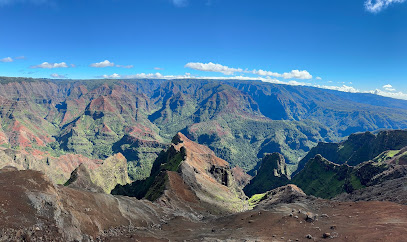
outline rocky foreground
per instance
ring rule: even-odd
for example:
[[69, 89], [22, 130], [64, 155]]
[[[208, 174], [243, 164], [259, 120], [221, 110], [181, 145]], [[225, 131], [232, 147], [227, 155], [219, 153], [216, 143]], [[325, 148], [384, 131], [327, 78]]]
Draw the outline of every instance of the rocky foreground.
[[5, 168], [0, 171], [1, 202], [0, 213], [1, 241], [153, 241], [210, 241], [229, 239], [239, 241], [302, 241], [330, 239], [341, 241], [402, 241], [407, 231], [407, 206], [390, 202], [373, 201], [369, 202], [346, 202], [330, 201], [308, 197], [296, 186], [290, 185], [270, 191], [269, 195], [252, 210], [221, 216], [191, 216], [190, 212], [181, 213], [152, 202], [123, 196], [116, 196], [60, 186], [55, 186], [39, 171], [21, 171], [11, 168]]
[[[28, 170], [19, 170], [13, 167], [5, 167], [0, 170], [0, 241], [220, 241], [314, 241], [325, 240], [348, 241], [402, 241], [407, 231], [407, 208], [404, 197], [407, 192], [407, 185], [403, 179], [378, 187], [372, 186], [346, 196], [340, 196], [332, 200], [325, 200], [306, 195], [301, 189], [294, 185], [285, 185], [248, 200], [241, 191], [227, 162], [216, 157], [212, 151], [187, 139], [183, 134], [178, 134], [169, 149], [161, 154], [156, 162], [153, 179], [125, 187], [119, 187], [122, 192], [141, 194], [143, 198], [107, 194], [91, 181], [91, 174], [84, 165], [79, 166], [65, 185], [54, 185], [43, 172]], [[398, 195], [389, 203], [391, 196], [386, 190]], [[145, 186], [140, 193], [137, 184]], [[371, 201], [378, 197], [383, 201]]]

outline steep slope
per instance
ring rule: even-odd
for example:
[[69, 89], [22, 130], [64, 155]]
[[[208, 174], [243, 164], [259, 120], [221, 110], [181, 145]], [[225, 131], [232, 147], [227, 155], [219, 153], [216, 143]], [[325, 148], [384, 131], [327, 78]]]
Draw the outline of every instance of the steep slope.
[[307, 163], [304, 169], [294, 176], [291, 182], [297, 185], [309, 195], [325, 198], [332, 198], [337, 195], [343, 193], [352, 193], [357, 190], [401, 178], [407, 176], [407, 166], [393, 163], [390, 159], [386, 162], [378, 162], [372, 161], [364, 162], [356, 166], [350, 166], [346, 164], [338, 165], [327, 160], [320, 155], [317, 155]]
[[309, 160], [306, 165], [305, 168], [293, 177], [292, 182], [301, 188], [306, 194], [324, 198], [331, 198], [343, 192], [346, 192], [346, 188], [345, 184], [349, 186], [349, 179], [353, 170], [353, 168], [347, 165], [338, 165], [331, 162], [325, 159], [322, 156], [318, 155], [314, 158]]
[[383, 152], [390, 150], [399, 150], [407, 145], [407, 131], [403, 130], [391, 130], [389, 131], [382, 131], [375, 135], [369, 132], [358, 134], [353, 134], [348, 137], [348, 139], [340, 143], [320, 143], [314, 148], [299, 162], [297, 171], [294, 173], [297, 173], [302, 170], [307, 162], [316, 155], [320, 154], [327, 159], [337, 164], [347, 164], [353, 166], [357, 165], [363, 162], [371, 160], [378, 156]]
[[127, 170], [127, 161], [125, 157], [121, 153], [117, 153], [103, 161], [103, 163], [97, 168], [90, 171], [91, 175], [91, 179], [93, 183], [102, 188], [106, 193], [110, 193], [113, 188], [118, 184], [123, 185], [130, 183], [130, 181]]
[[[9, 167], [0, 170], [0, 199], [1, 203], [0, 214], [0, 240], [5, 241], [219, 241], [241, 241], [308, 240], [333, 239], [341, 241], [373, 241], [377, 240], [394, 241], [402, 241], [405, 236], [405, 225], [407, 221], [407, 214], [403, 212], [407, 206], [389, 202], [342, 202], [319, 199], [307, 196], [296, 186], [290, 185], [272, 190], [254, 209], [224, 216], [210, 216], [197, 210], [193, 213], [180, 209], [172, 209], [164, 205], [134, 198], [91, 192], [63, 186], [54, 186], [43, 173], [29, 170], [21, 171]], [[172, 186], [182, 192], [189, 193], [181, 186]], [[171, 182], [177, 183], [176, 179], [170, 178]]]
[[393, 99], [371, 94], [353, 93], [347, 93], [310, 87], [283, 85], [249, 81], [234, 81], [229, 83], [240, 90], [250, 94], [259, 105], [261, 112], [266, 116], [272, 119], [278, 120], [282, 119], [287, 120], [309, 120], [317, 122], [332, 129], [338, 137], [344, 137], [356, 132], [373, 131], [380, 129], [405, 129], [407, 124], [405, 117], [406, 113], [407, 101]]
[[89, 172], [93, 182], [98, 186], [104, 189], [107, 194], [118, 184], [126, 184], [130, 182], [127, 171], [127, 160], [119, 153], [104, 160], [92, 159], [85, 157], [81, 155], [67, 154], [56, 157], [48, 156], [42, 152], [34, 152], [30, 155], [23, 151], [17, 151], [9, 149], [0, 148], [0, 168], [7, 166], [11, 166], [16, 167], [21, 170], [35, 170], [45, 172], [52, 181], [57, 184], [65, 184], [70, 177], [71, 173], [80, 165], [84, 165]]
[[342, 193], [337, 196], [332, 200], [339, 201], [388, 201], [401, 204], [407, 205], [407, 177], [406, 176], [399, 178], [395, 179], [387, 180], [379, 184], [356, 190], [350, 193]]
[[265, 153], [269, 153], [278, 152], [284, 155], [289, 165], [289, 174], [295, 169], [295, 165], [300, 157], [302, 157], [321, 140], [325, 140], [322, 135], [329, 131], [315, 123], [298, 122], [275, 121], [264, 119], [255, 119], [243, 117], [223, 116], [215, 120], [194, 124], [190, 126], [186, 129], [186, 134], [193, 140], [199, 143], [204, 144], [211, 148], [220, 157], [228, 161], [233, 165], [237, 165], [248, 171], [253, 170]]
[[92, 182], [90, 173], [89, 172], [84, 164], [81, 164], [72, 172], [70, 178], [64, 185], [67, 186], [78, 189], [82, 189], [88, 191], [98, 193], [102, 193], [103, 189], [99, 187]]
[[258, 170], [256, 175], [244, 189], [245, 194], [250, 197], [256, 194], [260, 194], [276, 188], [285, 185], [289, 183], [289, 179], [284, 157], [278, 153], [274, 153], [272, 154], [266, 154], [262, 160], [260, 168]]
[[299, 159], [320, 142], [336, 142], [352, 132], [390, 128], [407, 128], [407, 102], [373, 95], [349, 94], [308, 87], [298, 87], [250, 81], [194, 80], [54, 80], [0, 77], [0, 146], [30, 153], [43, 152], [45, 156], [56, 158], [66, 154], [81, 154], [85, 157], [93, 159], [104, 159], [117, 153], [122, 153], [128, 161], [128, 172], [132, 180], [144, 179], [148, 176], [159, 151], [171, 142], [171, 138], [178, 132], [183, 132], [194, 141], [206, 145], [212, 149], [217, 156], [230, 162], [231, 166], [239, 166], [247, 172], [253, 170], [265, 153], [279, 152], [286, 158], [289, 174], [294, 170]]
[[252, 178], [252, 176], [251, 176], [244, 171], [243, 169], [238, 166], [235, 167], [231, 169], [232, 173], [239, 187], [243, 188], [249, 183]]
[[235, 181], [228, 163], [220, 158], [216, 157], [213, 151], [204, 146], [194, 143], [182, 134], [178, 133], [173, 139], [171, 145], [166, 152], [162, 152], [154, 163], [150, 178], [142, 181], [137, 181], [130, 185], [122, 186], [117, 186], [112, 192], [112, 194], [134, 196], [140, 198], [144, 197], [152, 201], [156, 201], [167, 206], [174, 208], [178, 206], [184, 207], [193, 205], [195, 209], [206, 210], [216, 214], [225, 212], [240, 211], [245, 209], [244, 195]]
[[[125, 226], [130, 230], [140, 226], [151, 227], [160, 223], [159, 214], [164, 215], [156, 206], [147, 201], [139, 201], [129, 198], [116, 198], [107, 194], [90, 192], [52, 184], [43, 173], [29, 170], [20, 171], [3, 168], [0, 172], [0, 186], [1, 190], [0, 199], [2, 203], [0, 218], [0, 241], [25, 241], [29, 240], [54, 241], [88, 241], [109, 233], [109, 229]], [[141, 232], [137, 235], [146, 238], [151, 237], [151, 232]], [[127, 215], [122, 213], [122, 211], [128, 211]]]

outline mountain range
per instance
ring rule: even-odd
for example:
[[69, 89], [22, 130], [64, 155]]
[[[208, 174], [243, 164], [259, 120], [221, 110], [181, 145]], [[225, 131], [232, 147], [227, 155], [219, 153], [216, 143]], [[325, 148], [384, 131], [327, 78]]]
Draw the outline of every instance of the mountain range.
[[295, 171], [300, 160], [320, 142], [339, 142], [352, 133], [388, 129], [407, 129], [407, 101], [388, 98], [371, 94], [347, 93], [310, 87], [275, 84], [256, 81], [216, 80], [55, 80], [0, 77], [0, 98], [2, 103], [0, 113], [0, 147], [8, 158], [3, 161], [4, 165], [11, 165], [46, 171], [55, 182], [63, 184], [79, 163], [72, 164], [72, 159], [87, 160], [91, 169], [102, 164], [105, 159], [119, 153], [126, 157], [129, 180], [140, 180], [149, 177], [154, 161], [160, 152], [167, 147], [176, 133], [181, 132], [192, 140], [209, 147], [219, 157], [251, 174], [255, 174], [265, 153], [280, 152], [286, 161], [288, 177]]
[[347, 93], [310, 87], [282, 85], [257, 81], [223, 80], [58, 80], [12, 78], [0, 78], [0, 189], [0, 241], [205, 241], [230, 240], [255, 241], [336, 239], [344, 241], [402, 240], [405, 231], [407, 196], [406, 180], [407, 168], [407, 101], [392, 99], [371, 94]]

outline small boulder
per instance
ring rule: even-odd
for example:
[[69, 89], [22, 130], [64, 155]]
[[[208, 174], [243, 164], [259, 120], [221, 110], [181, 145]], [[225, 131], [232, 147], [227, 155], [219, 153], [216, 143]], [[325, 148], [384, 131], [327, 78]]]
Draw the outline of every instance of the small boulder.
[[308, 222], [310, 222], [310, 223], [315, 221], [317, 216], [314, 214], [310, 212], [308, 212], [307, 214], [306, 212], [306, 216], [305, 220]]
[[308, 239], [313, 239], [312, 235], [310, 234], [308, 234], [304, 237]]

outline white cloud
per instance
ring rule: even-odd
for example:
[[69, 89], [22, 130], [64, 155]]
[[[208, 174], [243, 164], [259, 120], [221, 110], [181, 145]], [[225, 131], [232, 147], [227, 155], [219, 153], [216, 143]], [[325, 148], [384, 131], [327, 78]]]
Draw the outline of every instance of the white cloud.
[[[115, 73], [111, 75], [104, 75], [101, 77], [106, 78], [113, 78], [134, 79], [169, 79], [167, 80], [176, 79], [201, 79], [222, 80], [260, 80], [259, 78], [247, 77], [243, 76], [223, 77], [205, 77], [193, 76], [189, 73], [185, 73], [184, 75], [161, 75], [163, 74], [156, 72], [158, 73], [141, 73], [129, 75], [122, 75]], [[284, 83], [275, 79], [267, 78], [262, 78], [262, 80], [266, 80], [269, 82], [280, 83]]]
[[394, 98], [398, 99], [402, 99], [407, 100], [407, 94], [400, 92], [390, 92], [384, 91], [377, 89], [373, 91], [370, 91], [370, 93], [382, 96]]
[[43, 62], [43, 63], [39, 65], [31, 66], [31, 68], [42, 68], [46, 69], [59, 68], [67, 68], [68, 66], [65, 62], [57, 63], [53, 63]]
[[259, 70], [254, 70], [252, 71], [251, 72], [251, 73], [257, 75], [266, 76], [281, 77], [281, 74], [269, 71]]
[[154, 70], [165, 70], [162, 68], [158, 67], [154, 67]]
[[[103, 75], [102, 78], [111, 79], [115, 79], [119, 78], [126, 79], [165, 79], [169, 80], [174, 79], [197, 79], [220, 80], [236, 80], [257, 81], [261, 81], [270, 83], [297, 86], [307, 86], [319, 88], [324, 89], [335, 90], [343, 92], [358, 93], [369, 93], [392, 98], [401, 99], [407, 100], [407, 94], [400, 92], [393, 92], [385, 91], [377, 89], [373, 91], [362, 91], [354, 87], [345, 85], [339, 86], [317, 85], [310, 83], [300, 82], [292, 80], [288, 81], [281, 81], [275, 78], [269, 76], [261, 77], [249, 77], [240, 75], [240, 76], [217, 77], [193, 76], [189, 73], [185, 73], [185, 75], [163, 75], [157, 72], [158, 73], [142, 73], [130, 75], [122, 75], [115, 73], [111, 75]], [[392, 86], [388, 84], [383, 87], [386, 87]]]
[[106, 79], [114, 79], [122, 77], [118, 74], [116, 73], [115, 73], [111, 75], [103, 75], [102, 77]]
[[[320, 88], [324, 89], [335, 90], [344, 92], [359, 93], [369, 93], [373, 94], [392, 98], [399, 99], [407, 100], [407, 94], [402, 92], [394, 92], [391, 85], [389, 84], [388, 84], [382, 87], [386, 89], [385, 91], [378, 89], [371, 91], [362, 91], [351, 86], [344, 85], [340, 86], [335, 86], [315, 85], [312, 86]], [[390, 88], [391, 90], [386, 90]]]
[[19, 57], [15, 57], [14, 59], [19, 60], [26, 59], [26, 57], [24, 56], [17, 56]]
[[109, 61], [110, 60], [104, 60], [104, 61], [96, 63], [93, 63], [89, 65], [92, 67], [99, 68], [112, 67], [125, 68], [129, 69], [135, 67], [132, 65], [119, 65]]
[[116, 65], [116, 67], [129, 69], [135, 67], [132, 65]]
[[288, 85], [299, 86], [308, 86], [312, 84], [308, 83], [300, 82], [292, 80], [287, 83]]
[[297, 70], [293, 70], [289, 73], [286, 73], [282, 74], [282, 77], [285, 79], [290, 79], [294, 78], [299, 79], [312, 79], [312, 75], [307, 71], [305, 70], [301, 71]]
[[[170, 79], [168, 78], [164, 78], [164, 76], [162, 74], [158, 73], [150, 73], [148, 74], [144, 73], [140, 73], [138, 74], [128, 75], [122, 76], [126, 79], [146, 79], [151, 78], [162, 79]], [[173, 76], [168, 76], [171, 77]]]
[[316, 80], [322, 80], [322, 78], [320, 77], [316, 77]]
[[11, 57], [8, 57], [0, 59], [0, 62], [13, 62], [13, 59]]
[[50, 75], [53, 79], [54, 78], [63, 79], [67, 77], [65, 75], [61, 75], [56, 73], [54, 73]]
[[335, 90], [345, 92], [347, 92], [356, 93], [361, 91], [351, 86], [341, 85], [343, 86], [334, 86], [318, 85], [314, 85], [314, 87], [316, 87], [324, 89]]
[[404, 0], [366, 0], [365, 3], [365, 9], [370, 12], [375, 13], [376, 13], [380, 12], [386, 8], [390, 5], [396, 3], [402, 3], [406, 1]]
[[112, 67], [116, 65], [114, 63], [107, 60], [97, 63], [93, 63], [89, 66], [97, 68]]
[[304, 70], [300, 71], [301, 70], [293, 70], [290, 72], [284, 73], [282, 74], [274, 72], [263, 70], [244, 70], [240, 68], [232, 68], [220, 64], [216, 64], [211, 62], [207, 63], [192, 62], [186, 64], [185, 67], [200, 71], [215, 72], [222, 73], [226, 75], [232, 75], [236, 73], [245, 73], [257, 75], [261, 76], [265, 76], [278, 78], [280, 77], [286, 79], [312, 79], [312, 75], [308, 71]]
[[211, 72], [217, 72], [222, 73], [226, 75], [232, 75], [236, 72], [243, 72], [243, 69], [237, 68], [229, 68], [228, 66], [224, 66], [220, 64], [215, 64], [211, 62], [204, 64], [206, 63], [197, 63], [199, 62], [194, 63], [190, 62], [185, 65], [185, 67], [190, 68], [195, 70]]
[[387, 91], [393, 92], [396, 91], [395, 87], [394, 89], [392, 85], [388, 84], [386, 85], [384, 85], [383, 88]]
[[[291, 72], [280, 74], [275, 72], [260, 70], [254, 70], [252, 71], [248, 71], [248, 72], [256, 75], [265, 76], [269, 76], [278, 78], [281, 77], [285, 79], [294, 79], [292, 78], [299, 79], [312, 79], [312, 75], [307, 71], [305, 70], [301, 71], [297, 70], [292, 70]], [[247, 71], [245, 71], [246, 72], [247, 74]]]
[[188, 0], [171, 0], [171, 1], [175, 6], [180, 7], [184, 7], [188, 5]]

